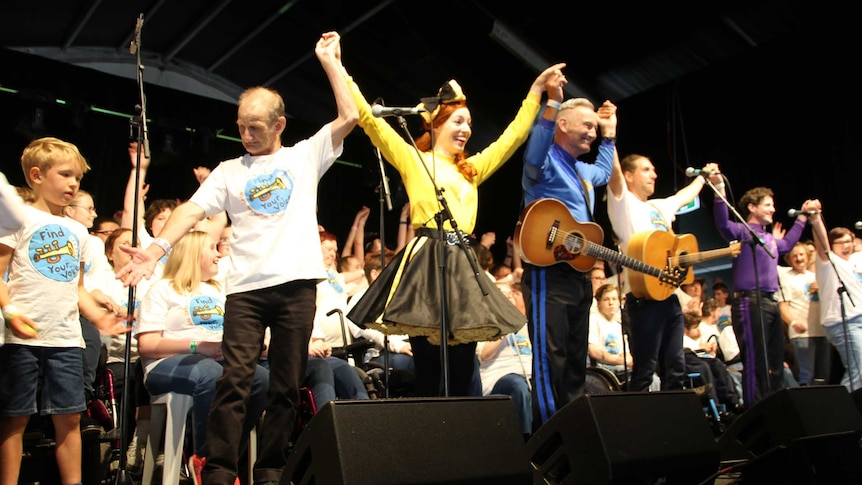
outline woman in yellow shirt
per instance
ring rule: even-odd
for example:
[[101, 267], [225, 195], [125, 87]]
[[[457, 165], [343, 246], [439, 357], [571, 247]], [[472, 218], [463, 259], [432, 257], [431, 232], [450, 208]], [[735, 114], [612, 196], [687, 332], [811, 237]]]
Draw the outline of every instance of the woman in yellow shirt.
[[[423, 132], [413, 146], [386, 121], [373, 115], [371, 107], [351, 77], [345, 73], [360, 113], [359, 124], [384, 157], [400, 174], [410, 202], [411, 220], [416, 236], [390, 263], [347, 316], [356, 323], [389, 334], [409, 334], [416, 368], [416, 394], [421, 396], [470, 395], [475, 362], [476, 342], [497, 339], [522, 327], [527, 319], [502, 294], [475, 264], [475, 253], [469, 255], [459, 243], [474, 231], [478, 205], [478, 187], [506, 162], [525, 141], [539, 111], [542, 93], [550, 87], [558, 88], [567, 81], [561, 71], [565, 64], [556, 64], [543, 71], [535, 80], [514, 119], [496, 141], [480, 152], [470, 155], [464, 149], [472, 133], [472, 119], [463, 91], [455, 80], [451, 80], [439, 90], [436, 97], [423, 99], [419, 106], [424, 120]], [[447, 333], [448, 380], [444, 378], [440, 346], [444, 316]], [[461, 239], [454, 229], [461, 230]], [[441, 278], [441, 267], [446, 269]]]

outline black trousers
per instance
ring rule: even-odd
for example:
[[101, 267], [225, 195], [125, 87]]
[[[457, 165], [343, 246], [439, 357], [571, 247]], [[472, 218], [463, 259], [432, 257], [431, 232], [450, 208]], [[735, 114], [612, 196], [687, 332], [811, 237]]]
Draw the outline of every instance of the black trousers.
[[298, 396], [308, 357], [308, 344], [311, 334], [316, 306], [316, 281], [301, 280], [258, 290], [228, 295], [225, 306], [225, 319], [222, 349], [224, 357], [224, 372], [217, 384], [208, 418], [206, 446], [207, 463], [201, 477], [209, 485], [233, 485], [236, 476], [248, 398], [251, 392], [255, 370], [259, 361], [266, 327], [270, 326], [271, 334], [268, 356], [270, 375], [269, 403], [265, 412], [263, 424], [258, 434], [260, 445], [254, 473], [255, 482], [279, 481], [285, 462], [291, 433], [296, 421]]

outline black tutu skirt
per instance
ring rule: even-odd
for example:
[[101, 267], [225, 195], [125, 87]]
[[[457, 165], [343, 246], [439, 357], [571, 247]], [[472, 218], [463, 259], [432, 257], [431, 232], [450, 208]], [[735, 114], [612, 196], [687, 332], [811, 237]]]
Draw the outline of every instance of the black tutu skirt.
[[[516, 308], [481, 270], [477, 278], [462, 246], [450, 244], [433, 237], [419, 236], [410, 241], [404, 249], [395, 256], [348, 314], [348, 318], [359, 326], [375, 329], [390, 335], [424, 336], [433, 344], [440, 345], [442, 330], [442, 301], [440, 249], [445, 251], [447, 338], [449, 345], [495, 340], [506, 334], [516, 332], [526, 324], [526, 317]], [[475, 251], [470, 247], [466, 247], [475, 259]]]

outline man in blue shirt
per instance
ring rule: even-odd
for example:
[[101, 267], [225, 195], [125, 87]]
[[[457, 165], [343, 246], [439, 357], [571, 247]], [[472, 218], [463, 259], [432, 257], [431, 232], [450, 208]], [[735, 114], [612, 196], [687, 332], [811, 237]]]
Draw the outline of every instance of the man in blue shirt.
[[[547, 90], [549, 97], [546, 108], [532, 130], [526, 147], [522, 181], [526, 206], [540, 199], [556, 199], [565, 205], [575, 222], [592, 222], [595, 202], [595, 188], [608, 183], [616, 154], [615, 141], [617, 120], [615, 105], [607, 100], [597, 111], [589, 100], [582, 98], [570, 99], [562, 103], [563, 91], [560, 87]], [[522, 281], [531, 338], [534, 347], [533, 376], [534, 429], [549, 419], [556, 411], [583, 394], [586, 370], [590, 305], [593, 299], [591, 283], [588, 274], [567, 263], [544, 265], [534, 264], [526, 256]], [[595, 163], [588, 163], [577, 159], [591, 150], [591, 144], [597, 140], [600, 131], [602, 138]]]

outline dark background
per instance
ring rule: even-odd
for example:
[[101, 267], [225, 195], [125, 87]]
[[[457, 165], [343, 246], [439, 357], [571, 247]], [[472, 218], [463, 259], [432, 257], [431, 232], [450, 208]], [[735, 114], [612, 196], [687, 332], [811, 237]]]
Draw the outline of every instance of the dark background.
[[[313, 133], [335, 115], [331, 92], [312, 51], [320, 32], [331, 29], [342, 31], [345, 64], [371, 101], [380, 95], [389, 106], [412, 106], [453, 77], [462, 84], [473, 114], [474, 133], [467, 150], [479, 151], [508, 124], [538, 71], [490, 39], [488, 18], [502, 19], [551, 62], [564, 61], [570, 83], [589, 95], [596, 105], [609, 98], [619, 106], [618, 148], [622, 156], [636, 151], [652, 158], [659, 175], [656, 196], [666, 196], [687, 183], [684, 170], [713, 160], [719, 162], [735, 200], [752, 186], [767, 185], [776, 191], [777, 220], [788, 226], [787, 209], [799, 207], [806, 198], [821, 198], [828, 226], [851, 226], [862, 217], [858, 194], [860, 175], [860, 104], [855, 58], [860, 39], [849, 13], [832, 2], [734, 2], [628, 7], [547, 3], [533, 13], [522, 4], [503, 8], [496, 2], [439, 2], [427, 19], [421, 5], [404, 0], [385, 2], [264, 2], [253, 11], [234, 2], [136, 2], [108, 7], [96, 2], [48, 2], [42, 15], [26, 3], [0, 7], [0, 167], [13, 184], [24, 184], [18, 161], [22, 150], [33, 137], [51, 135], [76, 143], [93, 168], [81, 185], [93, 194], [100, 214], [119, 210], [130, 167], [125, 149], [131, 136], [129, 118], [141, 100], [133, 59], [127, 49], [138, 11], [147, 13], [141, 46], [152, 161], [149, 198], [188, 198], [197, 185], [191, 169], [242, 154], [235, 127], [237, 89], [268, 81], [285, 96], [290, 119], [282, 141], [288, 145]], [[366, 230], [378, 233], [380, 216], [379, 171], [374, 149], [358, 127], [348, 138], [342, 158], [322, 179], [319, 200], [319, 221], [343, 243], [356, 212], [363, 205], [373, 209]], [[521, 151], [481, 187], [477, 234], [494, 230], [500, 243], [494, 249], [499, 259], [520, 213]], [[188, 64], [205, 66], [207, 78], [233, 81], [220, 100], [161, 85], [166, 72]], [[701, 250], [725, 246], [711, 226], [711, 193], [702, 192], [703, 208], [678, 219], [678, 231], [696, 234]], [[67, 58], [76, 50], [97, 45], [127, 65], [125, 76], [118, 76], [75, 65]], [[395, 171], [388, 167], [394, 210], [384, 213], [386, 240], [393, 247], [399, 211], [406, 198]], [[265, 10], [291, 5], [277, 20], [266, 20]], [[602, 202], [596, 214], [611, 244]], [[720, 261], [699, 271], [703, 275], [728, 263]], [[56, 49], [51, 58], [30, 45]], [[183, 12], [167, 15], [164, 9], [182, 6]], [[239, 35], [255, 37], [241, 44]], [[107, 115], [93, 108], [117, 111]]]

